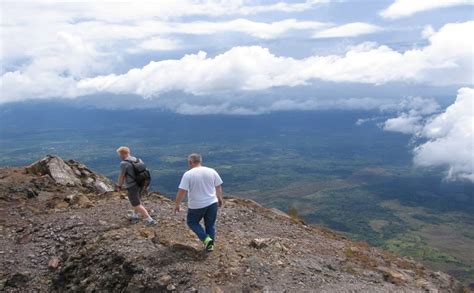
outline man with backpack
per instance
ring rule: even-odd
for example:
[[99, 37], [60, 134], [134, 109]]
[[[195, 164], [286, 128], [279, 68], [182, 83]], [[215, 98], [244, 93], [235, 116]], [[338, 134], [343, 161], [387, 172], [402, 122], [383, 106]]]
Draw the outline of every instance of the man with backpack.
[[128, 218], [133, 221], [138, 221], [142, 215], [142, 217], [147, 225], [154, 225], [158, 222], [151, 217], [146, 209], [141, 202], [141, 196], [144, 190], [147, 190], [151, 178], [150, 174], [142, 160], [132, 156], [129, 148], [125, 146], [122, 146], [117, 149], [117, 153], [122, 161], [120, 164], [120, 173], [117, 186], [120, 190], [123, 187], [127, 188], [129, 201], [133, 207], [133, 213]]

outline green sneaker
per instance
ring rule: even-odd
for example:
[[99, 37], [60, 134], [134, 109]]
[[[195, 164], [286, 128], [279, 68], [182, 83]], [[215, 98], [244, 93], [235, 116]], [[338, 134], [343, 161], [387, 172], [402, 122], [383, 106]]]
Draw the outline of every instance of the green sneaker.
[[213, 239], [209, 236], [208, 236], [203, 240], [203, 244], [204, 243], [206, 247], [206, 251], [210, 252], [214, 250], [214, 243]]
[[210, 236], [206, 236], [206, 237], [203, 241], [203, 243], [207, 246], [209, 242], [213, 240]]
[[214, 251], [214, 242], [212, 239], [206, 246], [206, 251], [209, 252], [210, 252]]

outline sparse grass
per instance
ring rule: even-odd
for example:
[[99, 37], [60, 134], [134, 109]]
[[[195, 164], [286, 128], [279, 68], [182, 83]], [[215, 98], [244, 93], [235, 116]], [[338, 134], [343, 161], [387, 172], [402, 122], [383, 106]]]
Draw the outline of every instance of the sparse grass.
[[288, 211], [288, 215], [293, 219], [299, 219], [299, 217], [297, 209], [295, 207], [291, 207]]
[[378, 263], [375, 258], [371, 257], [370, 252], [367, 247], [355, 246], [350, 246], [345, 249], [345, 256], [352, 261], [354, 261], [362, 265], [363, 267], [372, 269], [377, 267]]
[[420, 236], [416, 235], [406, 235], [400, 238], [389, 240], [386, 242], [385, 246], [389, 251], [397, 253], [402, 255], [411, 256], [421, 260], [433, 262], [444, 263], [449, 263], [462, 264], [459, 260], [452, 256], [442, 252], [429, 246]]

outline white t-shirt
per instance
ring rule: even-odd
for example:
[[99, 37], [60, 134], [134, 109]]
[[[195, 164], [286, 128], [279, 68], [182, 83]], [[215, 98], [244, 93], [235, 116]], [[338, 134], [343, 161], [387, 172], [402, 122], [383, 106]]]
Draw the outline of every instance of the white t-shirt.
[[215, 187], [220, 186], [223, 182], [218, 173], [214, 169], [202, 166], [200, 167], [195, 167], [184, 173], [180, 183], [179, 188], [188, 191], [188, 207], [191, 209], [197, 209], [206, 207], [218, 201], [217, 199]]

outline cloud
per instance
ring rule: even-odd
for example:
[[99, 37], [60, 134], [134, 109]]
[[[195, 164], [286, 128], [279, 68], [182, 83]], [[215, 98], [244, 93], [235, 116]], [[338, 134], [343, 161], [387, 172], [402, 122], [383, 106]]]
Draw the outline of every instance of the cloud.
[[300, 12], [312, 9], [314, 7], [319, 4], [329, 3], [331, 0], [306, 0], [308, 1], [290, 3], [284, 2], [278, 2], [273, 4], [267, 5], [256, 5], [250, 6], [252, 5], [243, 6], [237, 9], [239, 14], [254, 14], [266, 12], [288, 12], [286, 13], [295, 12]]
[[402, 113], [401, 115], [395, 118], [388, 119], [384, 124], [383, 129], [387, 131], [398, 132], [406, 134], [414, 134], [420, 131], [422, 127], [421, 124], [422, 120], [421, 116], [414, 115], [410, 115], [406, 113]]
[[43, 48], [39, 49], [37, 53], [43, 57], [35, 58], [26, 66], [22, 67], [17, 70], [3, 73], [0, 79], [0, 93], [1, 91], [0, 103], [21, 100], [28, 98], [49, 98], [53, 97], [68, 98], [74, 98], [81, 94], [77, 87], [77, 81], [90, 75], [109, 70], [108, 64], [115, 60], [115, 56], [102, 53], [97, 50], [92, 44], [85, 41], [79, 37], [62, 32], [53, 36], [56, 46]]
[[435, 31], [434, 28], [430, 25], [426, 26], [425, 26], [422, 32], [422, 37], [426, 39], [429, 39], [434, 33], [435, 35]]
[[471, 82], [471, 73], [472, 43], [466, 39], [474, 27], [474, 21], [461, 24], [448, 24], [430, 38], [431, 44], [421, 49], [414, 49], [400, 53], [385, 46], [362, 46], [353, 48], [344, 55], [316, 56], [300, 59], [276, 56], [267, 49], [258, 46], [246, 47], [235, 47], [210, 59], [205, 52], [187, 55], [181, 59], [152, 62], [142, 68], [133, 69], [122, 75], [113, 74], [80, 80], [78, 88], [94, 92], [101, 91], [123, 94], [131, 93], [148, 97], [158, 96], [162, 93], [172, 91], [181, 91], [196, 95], [252, 90], [260, 90], [280, 86], [296, 86], [308, 84], [317, 79], [325, 81], [379, 84], [395, 81], [423, 82], [437, 85], [467, 83]]
[[447, 180], [468, 180], [474, 182], [474, 88], [461, 88], [454, 103], [441, 112], [435, 100], [417, 97], [406, 99], [398, 105], [400, 116], [386, 120], [383, 126], [383, 130], [413, 135], [414, 150], [414, 165], [423, 168], [441, 168], [445, 170]]
[[334, 27], [329, 28], [318, 32], [313, 35], [313, 38], [330, 38], [351, 37], [356, 37], [358, 36], [378, 32], [382, 29], [380, 27], [372, 24], [359, 22], [353, 22], [355, 23], [350, 23]]
[[[293, 30], [315, 30], [325, 28], [328, 24], [315, 21], [302, 21], [291, 18], [271, 22], [250, 20], [240, 17], [245, 16], [256, 17], [257, 14], [269, 12], [282, 14], [306, 11], [329, 1], [327, 0], [315, 0], [267, 3], [256, 0], [187, 0], [159, 1], [139, 0], [131, 2], [97, 1], [54, 1], [49, 0], [31, 1], [8, 1], [2, 1], [2, 15], [0, 22], [2, 33], [2, 42], [0, 58], [2, 65], [2, 73], [23, 64], [32, 59], [44, 58], [44, 49], [53, 49], [57, 46], [56, 37], [58, 33], [66, 33], [93, 45], [99, 51], [116, 55], [118, 59], [126, 60], [126, 54], [137, 53], [141, 51], [196, 48], [196, 40], [190, 43], [180, 40], [190, 35], [209, 35], [221, 33], [241, 33], [259, 39], [273, 39], [284, 35]], [[228, 18], [234, 16], [238, 18], [229, 20]]]
[[380, 15], [385, 18], [394, 19], [410, 16], [416, 13], [441, 8], [463, 5], [473, 5], [474, 3], [472, 0], [414, 0], [395, 0], [389, 7], [381, 11]]
[[474, 181], [474, 88], [461, 88], [454, 103], [442, 112], [439, 111], [439, 106], [434, 100], [417, 97], [407, 99], [399, 105], [400, 113], [398, 117], [386, 120], [383, 126], [384, 130], [412, 134], [415, 145], [413, 152], [415, 166], [426, 168], [445, 168], [447, 180], [465, 180]]
[[137, 45], [127, 50], [132, 53], [137, 53], [143, 51], [167, 51], [179, 49], [182, 45], [179, 41], [171, 39], [169, 39], [158, 37], [153, 37], [153, 38], [142, 41]]
[[[104, 60], [108, 57], [113, 61], [114, 55], [102, 57], [97, 61], [99, 55], [85, 49], [80, 41], [70, 45], [76, 48], [59, 50], [61, 57], [56, 59], [57, 51], [50, 52], [42, 59], [20, 69], [3, 74], [1, 78], [2, 96], [1, 102], [21, 100], [29, 98], [47, 97], [76, 96], [99, 93], [134, 94], [150, 98], [157, 98], [164, 93], [176, 91], [194, 95], [226, 94], [249, 91], [263, 90], [275, 87], [293, 87], [311, 84], [317, 80], [333, 82], [344, 82], [374, 84], [382, 84], [392, 82], [405, 82], [438, 85], [448, 85], [469, 84], [472, 80], [472, 42], [469, 37], [474, 29], [474, 22], [447, 24], [429, 38], [429, 44], [422, 48], [399, 52], [383, 45], [366, 44], [350, 48], [344, 55], [312, 56], [300, 59], [274, 55], [268, 49], [258, 46], [236, 47], [210, 58], [205, 52], [186, 55], [180, 59], [153, 61], [141, 68], [134, 68], [123, 74], [93, 74], [106, 69], [98, 67], [94, 68], [93, 64], [108, 64]], [[41, 63], [41, 74], [47, 75], [49, 79], [42, 80], [37, 78], [35, 68]], [[54, 74], [60, 85], [67, 81], [63, 95], [54, 82]], [[63, 65], [61, 60], [71, 60], [71, 65], [67, 62]], [[78, 52], [77, 55], [69, 56], [69, 52]], [[54, 88], [51, 92], [47, 90]]]
[[422, 130], [423, 124], [425, 121], [425, 117], [439, 111], [439, 104], [434, 99], [418, 97], [410, 97], [400, 101], [397, 106], [392, 105], [392, 109], [396, 108], [399, 112], [399, 116], [397, 117], [386, 120], [382, 128], [387, 131], [398, 132], [406, 134], [418, 134]]
[[8, 25], [34, 23], [45, 21], [44, 16], [48, 16], [47, 22], [60, 23], [72, 23], [83, 20], [92, 19], [99, 21], [117, 23], [127, 21], [134, 21], [142, 19], [152, 19], [169, 20], [197, 16], [208, 16], [212, 17], [242, 15], [252, 15], [271, 12], [291, 13], [307, 11], [321, 4], [328, 3], [330, 0], [311, 0], [286, 2], [282, 1], [269, 4], [261, 4], [261, 1], [253, 0], [175, 0], [153, 1], [148, 0], [122, 1], [97, 1], [93, 0], [77, 1], [44, 0], [32, 1], [15, 1], [7, 0], [2, 2], [2, 23]]
[[[234, 20], [219, 22], [199, 21], [184, 23], [159, 23], [160, 29], [157, 30], [157, 33], [207, 35], [225, 32], [237, 32], [244, 33], [257, 38], [266, 39], [272, 39], [282, 35], [292, 30], [312, 30], [324, 28], [330, 24], [313, 21], [299, 21], [295, 19], [287, 19], [270, 23], [250, 21], [250, 20], [240, 18]], [[149, 22], [143, 25], [154, 26], [154, 22]]]
[[143, 50], [170, 50], [185, 47], [186, 43], [179, 41], [179, 37], [189, 35], [210, 35], [222, 33], [241, 33], [259, 39], [274, 39], [285, 35], [294, 30], [308, 30], [312, 31], [328, 27], [327, 23], [312, 21], [301, 21], [294, 19], [287, 19], [266, 23], [239, 18], [227, 21], [202, 21], [180, 22], [169, 22], [153, 19], [142, 19], [132, 23], [108, 22], [93, 20], [82, 21], [77, 23], [58, 22], [60, 23], [39, 21], [26, 25], [2, 25], [2, 38], [8, 39], [8, 42], [3, 42], [1, 59], [4, 64], [14, 64], [18, 59], [31, 58], [41, 58], [43, 52], [37, 48], [53, 48], [57, 46], [55, 35], [59, 33], [64, 33], [78, 37], [104, 51], [112, 52], [116, 55], [129, 52], [137, 53]]
[[421, 167], [442, 167], [446, 168], [446, 179], [451, 180], [465, 179], [474, 182], [474, 88], [460, 88], [455, 102], [442, 113], [435, 116], [423, 126], [420, 136], [427, 141], [417, 146], [414, 150], [414, 164]]
[[190, 96], [174, 94], [166, 94], [157, 99], [153, 100], [155, 105], [181, 114], [192, 115], [220, 114], [233, 115], [255, 115], [279, 111], [299, 111], [340, 109], [349, 110], [371, 110], [385, 108], [394, 102], [389, 99], [373, 98], [369, 97], [361, 98], [330, 98], [311, 96], [302, 96], [289, 94], [281, 95], [277, 95], [273, 92], [266, 92], [264, 96], [259, 92], [252, 92], [247, 94], [230, 96], [220, 95]]

